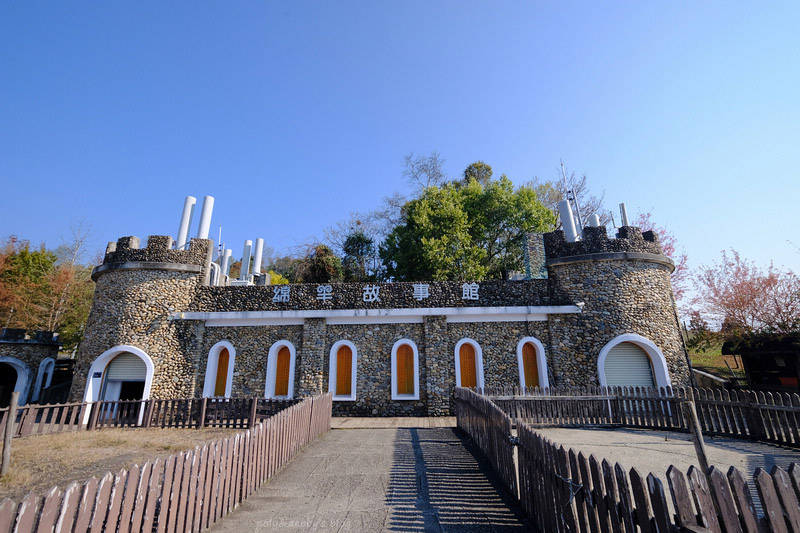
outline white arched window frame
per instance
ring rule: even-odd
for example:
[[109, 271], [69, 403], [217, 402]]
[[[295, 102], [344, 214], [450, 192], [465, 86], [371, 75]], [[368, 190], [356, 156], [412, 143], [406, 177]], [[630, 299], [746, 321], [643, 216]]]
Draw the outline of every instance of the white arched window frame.
[[537, 339], [533, 337], [526, 337], [521, 339], [517, 346], [517, 353], [520, 387], [525, 388], [525, 382], [523, 352], [523, 348], [528, 342], [534, 345], [537, 365], [539, 388], [545, 388], [549, 387], [546, 356], [543, 344]]
[[[394, 343], [391, 353], [391, 396], [392, 400], [419, 400], [419, 358], [417, 345], [412, 340], [404, 338]], [[403, 345], [408, 345], [412, 348], [413, 356], [414, 394], [398, 394], [397, 389], [397, 359], [396, 359], [398, 348]]]
[[617, 345], [624, 342], [629, 342], [635, 344], [645, 351], [650, 360], [656, 385], [658, 388], [671, 386], [671, 381], [669, 375], [665, 358], [660, 349], [651, 341], [646, 338], [636, 334], [623, 334], [613, 339], [602, 348], [598, 357], [598, 379], [601, 386], [606, 386], [605, 363], [608, 355], [612, 348]]
[[[104, 372], [109, 363], [119, 354], [127, 352], [135, 355], [144, 361], [146, 372], [145, 384], [142, 399], [144, 400], [149, 399], [151, 390], [154, 371], [154, 365], [152, 359], [142, 350], [136, 347], [128, 345], [118, 345], [104, 352], [93, 362], [89, 370], [84, 396], [84, 402], [94, 402], [98, 401], [101, 390]], [[89, 413], [87, 409], [87, 422]]]
[[32, 382], [32, 374], [27, 364], [16, 358], [8, 356], [0, 356], [0, 363], [6, 363], [13, 367], [17, 373], [17, 379], [15, 383], [14, 391], [20, 393], [19, 396], [18, 405], [22, 406], [27, 404], [30, 391], [30, 387]]
[[482, 349], [478, 343], [470, 338], [463, 338], [456, 343], [455, 350], [455, 365], [456, 385], [461, 387], [460, 356], [460, 349], [465, 344], [470, 344], [474, 349], [476, 357], [476, 375], [477, 387], [481, 388], [485, 387], [483, 365]]
[[[286, 340], [280, 340], [273, 344], [268, 353], [267, 369], [264, 398], [292, 398], [294, 391], [294, 383], [295, 369], [296, 351], [294, 345], [290, 342]], [[288, 381], [288, 394], [285, 396], [275, 396], [275, 383], [277, 371], [277, 362], [279, 350], [284, 347], [288, 348], [290, 355], [290, 363]]]
[[[329, 391], [333, 393], [333, 401], [356, 401], [357, 379], [357, 350], [355, 346], [352, 342], [345, 340], [341, 340], [334, 343], [330, 351], [329, 360]], [[342, 346], [348, 346], [351, 350], [352, 355], [351, 372], [351, 395], [335, 395], [337, 370], [336, 366], [338, 349]]]
[[224, 397], [228, 398], [231, 396], [233, 376], [233, 372], [236, 354], [234, 347], [229, 341], [224, 340], [215, 344], [209, 351], [203, 391], [203, 397], [214, 397], [219, 358], [219, 356], [223, 349], [227, 349], [229, 356]]
[[47, 388], [51, 385], [55, 364], [55, 359], [48, 357], [41, 361], [38, 372], [36, 381], [31, 399], [32, 402], [38, 401], [42, 390]]

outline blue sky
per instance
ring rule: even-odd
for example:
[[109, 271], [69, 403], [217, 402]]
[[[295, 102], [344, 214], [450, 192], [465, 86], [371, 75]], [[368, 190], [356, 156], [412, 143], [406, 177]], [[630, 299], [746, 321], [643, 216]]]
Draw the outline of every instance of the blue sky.
[[609, 210], [626, 201], [630, 212], [652, 211], [653, 220], [671, 230], [695, 266], [717, 260], [720, 250], [735, 247], [745, 258], [798, 270], [800, 238], [796, 230], [800, 159], [800, 3], [674, 2], [175, 2], [19, 2], [0, 3], [0, 181], [3, 189], [0, 238], [11, 234], [55, 247], [68, 224], [82, 218], [93, 227], [96, 250], [123, 235], [176, 234], [184, 195], [216, 197], [212, 234], [223, 226], [223, 240], [239, 255], [243, 240], [261, 237], [280, 254], [324, 236], [324, 229], [356, 211], [370, 211], [394, 191], [409, 192], [402, 176], [402, 157], [437, 150], [446, 160], [446, 170], [453, 179], [471, 162], [481, 159], [520, 184], [535, 177], [555, 180], [560, 159], [576, 172], [587, 174], [594, 193], [604, 192]]

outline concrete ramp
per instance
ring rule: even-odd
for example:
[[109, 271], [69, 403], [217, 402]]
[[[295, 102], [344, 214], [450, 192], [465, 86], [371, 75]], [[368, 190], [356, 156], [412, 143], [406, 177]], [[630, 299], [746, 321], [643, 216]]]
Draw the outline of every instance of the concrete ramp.
[[376, 531], [509, 532], [530, 530], [522, 512], [503, 491], [493, 473], [462, 433], [451, 427], [401, 427], [395, 428], [349, 429], [332, 430], [311, 444], [265, 486], [210, 531], [240, 533], [262, 531]]

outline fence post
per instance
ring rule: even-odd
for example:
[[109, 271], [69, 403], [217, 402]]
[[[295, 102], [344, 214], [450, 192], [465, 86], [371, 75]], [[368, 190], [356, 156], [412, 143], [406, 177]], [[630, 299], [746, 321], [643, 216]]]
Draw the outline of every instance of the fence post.
[[253, 397], [251, 401], [250, 415], [249, 428], [255, 427], [256, 423], [256, 417], [258, 401], [258, 397]]
[[746, 419], [750, 438], [761, 440], [766, 434], [763, 417], [760, 409], [758, 406], [758, 399], [754, 391], [747, 391], [743, 393], [747, 403], [747, 415]]
[[699, 464], [705, 476], [709, 476], [709, 468], [701, 429], [695, 408], [693, 391], [689, 389], [688, 399], [681, 403], [685, 418], [691, 434]]
[[146, 401], [146, 406], [144, 412], [143, 428], [150, 428], [151, 424], [151, 420], [154, 408], [155, 401], [151, 399]]
[[7, 414], [8, 418], [5, 428], [3, 439], [3, 445], [2, 464], [0, 464], [0, 476], [3, 476], [7, 474], [9, 468], [11, 456], [11, 444], [15, 426], [15, 422], [19, 396], [19, 391], [14, 391], [11, 396], [9, 408]]
[[206, 413], [207, 407], [207, 403], [208, 397], [203, 397], [201, 401], [199, 414], [198, 416], [197, 429], [202, 429], [205, 424]]
[[100, 412], [100, 407], [101, 401], [97, 400], [91, 404], [91, 409], [90, 414], [89, 423], [86, 430], [94, 430], [96, 427]]

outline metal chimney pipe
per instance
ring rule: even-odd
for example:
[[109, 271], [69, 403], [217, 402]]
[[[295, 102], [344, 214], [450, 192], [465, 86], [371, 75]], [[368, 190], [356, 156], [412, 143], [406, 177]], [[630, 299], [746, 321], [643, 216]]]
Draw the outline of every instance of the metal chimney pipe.
[[251, 254], [252, 244], [252, 240], [246, 240], [244, 244], [242, 260], [241, 267], [240, 280], [244, 281], [248, 280], [249, 276], [249, 270]]
[[620, 203], [619, 205], [621, 217], [621, 220], [622, 226], [629, 226], [629, 224], [627, 212], [626, 207], [624, 203]]
[[572, 210], [568, 200], [563, 200], [559, 202], [558, 207], [563, 229], [567, 242], [577, 242], [577, 233], [574, 219], [572, 214]]
[[221, 271], [225, 276], [229, 275], [231, 265], [232, 249], [224, 249], [221, 265]]
[[187, 243], [188, 235], [196, 203], [196, 198], [192, 196], [186, 196], [179, 227], [176, 245], [176, 249], [180, 250], [184, 249]]
[[600, 222], [599, 215], [595, 214], [592, 214], [589, 218], [588, 222], [588, 226], [592, 227], [596, 227], [600, 226]]
[[197, 238], [202, 239], [208, 239], [214, 202], [214, 198], [211, 196], [204, 196], [203, 205], [198, 229]]
[[257, 238], [256, 241], [254, 256], [253, 272], [254, 276], [261, 273], [262, 258], [264, 242], [264, 238]]

